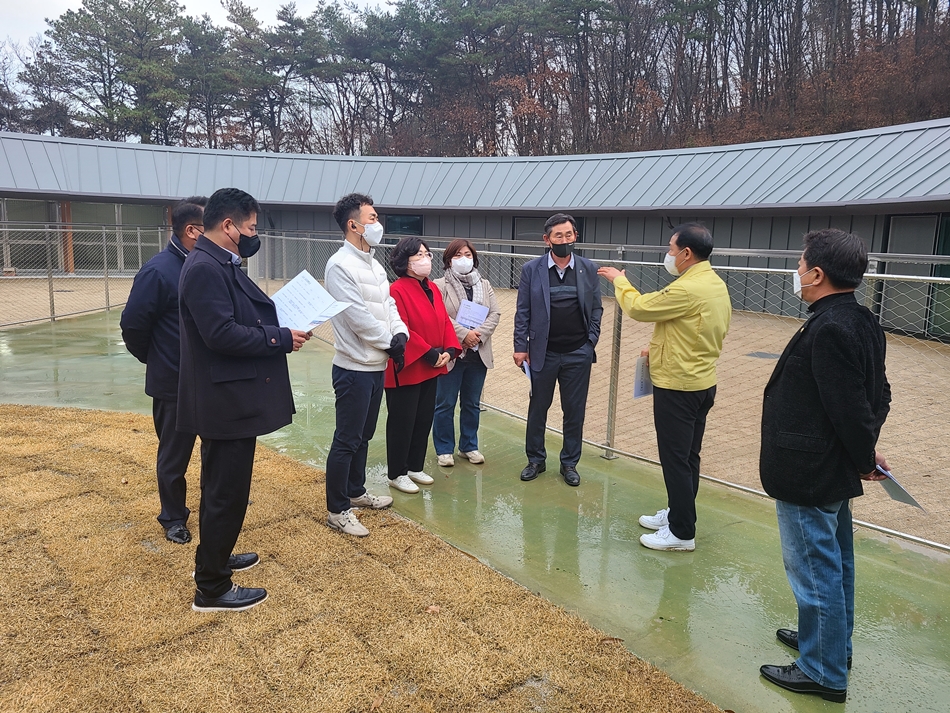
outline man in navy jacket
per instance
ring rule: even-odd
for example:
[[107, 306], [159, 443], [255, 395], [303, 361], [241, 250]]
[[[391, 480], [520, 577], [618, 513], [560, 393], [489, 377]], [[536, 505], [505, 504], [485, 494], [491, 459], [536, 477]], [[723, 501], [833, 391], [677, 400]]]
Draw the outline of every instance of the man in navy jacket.
[[868, 261], [865, 245], [858, 236], [831, 229], [806, 234], [793, 292], [809, 305], [810, 316], [785, 348], [766, 387], [762, 418], [760, 476], [765, 491], [775, 499], [784, 566], [798, 606], [798, 630], [778, 629], [778, 640], [800, 653], [792, 665], [760, 667], [764, 679], [793, 692], [816, 694], [835, 702], [846, 701], [854, 621], [854, 558], [850, 498], [863, 495], [862, 480], [882, 480], [877, 467], [890, 470], [884, 456], [874, 450], [892, 398], [885, 372], [885, 336], [876, 316], [855, 300], [854, 291], [862, 280]]
[[172, 235], [166, 248], [145, 263], [134, 279], [127, 303], [120, 320], [123, 339], [129, 352], [146, 366], [145, 393], [153, 398], [153, 419], [158, 441], [156, 468], [161, 511], [157, 519], [164, 529], [166, 539], [178, 544], [186, 544], [192, 539], [186, 523], [191, 512], [186, 505], [187, 485], [185, 475], [195, 443], [195, 435], [176, 431], [180, 347], [179, 327], [178, 285], [183, 262], [203, 231], [203, 210], [208, 198], [195, 196], [181, 201], [172, 211]]
[[592, 364], [596, 359], [595, 350], [599, 337], [603, 309], [597, 264], [572, 252], [578, 236], [576, 222], [572, 216], [558, 212], [545, 222], [543, 239], [550, 252], [525, 264], [522, 268], [517, 297], [514, 331], [514, 360], [517, 366], [530, 371], [532, 389], [529, 404], [526, 432], [526, 454], [529, 462], [520, 475], [523, 481], [533, 480], [546, 469], [545, 433], [547, 414], [553, 399], [555, 384], [559, 384], [563, 417], [563, 445], [560, 455], [560, 473], [568, 485], [577, 486], [581, 480], [576, 468], [580, 457], [587, 398]]
[[[261, 244], [257, 234], [258, 203], [252, 196], [235, 188], [217, 190], [209, 199], [204, 215], [205, 231], [184, 263], [179, 284], [181, 349], [178, 409], [178, 430], [201, 435], [201, 498], [199, 514], [200, 541], [196, 553], [194, 611], [242, 611], [262, 602], [268, 597], [265, 589], [240, 587], [232, 583], [231, 553], [242, 528], [247, 508], [257, 436], [271, 432], [291, 423], [294, 407], [285, 353], [296, 351], [310, 337], [307, 333], [278, 326], [276, 307], [266, 294], [240, 269], [242, 259], [254, 255]], [[234, 556], [259, 561], [256, 553]]]

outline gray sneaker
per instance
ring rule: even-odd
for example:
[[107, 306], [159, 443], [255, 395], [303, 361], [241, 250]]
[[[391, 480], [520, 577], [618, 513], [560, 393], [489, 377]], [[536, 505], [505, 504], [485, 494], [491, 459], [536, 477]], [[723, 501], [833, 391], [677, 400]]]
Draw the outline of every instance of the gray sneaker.
[[383, 509], [391, 506], [393, 502], [393, 498], [389, 496], [378, 496], [366, 492], [357, 498], [350, 498], [351, 507], [358, 508]]
[[353, 536], [362, 537], [369, 535], [369, 530], [360, 523], [352, 509], [349, 509], [341, 513], [328, 513], [327, 524], [331, 528]]

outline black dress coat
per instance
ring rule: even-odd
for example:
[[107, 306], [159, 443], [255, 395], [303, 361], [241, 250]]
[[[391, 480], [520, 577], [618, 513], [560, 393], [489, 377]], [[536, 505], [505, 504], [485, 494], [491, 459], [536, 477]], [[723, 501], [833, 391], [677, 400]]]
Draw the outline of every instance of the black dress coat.
[[146, 366], [145, 394], [157, 399], [174, 402], [178, 397], [178, 378], [180, 354], [178, 285], [183, 264], [188, 252], [174, 234], [165, 249], [146, 262], [135, 277], [120, 323], [123, 340], [129, 352]]
[[889, 410], [891, 395], [885, 372], [885, 337], [877, 318], [849, 292], [829, 295], [810, 305], [811, 315], [784, 350], [766, 387], [763, 407], [760, 460], [760, 478], [765, 491], [775, 499], [805, 506], [821, 506], [864, 494], [860, 475], [874, 471], [876, 442]]
[[231, 254], [202, 235], [183, 265], [179, 286], [181, 351], [178, 402], [178, 430], [197, 434], [206, 439], [231, 440], [263, 435], [291, 423], [294, 408], [286, 356], [293, 349], [290, 329], [279, 327], [275, 305], [233, 261]]

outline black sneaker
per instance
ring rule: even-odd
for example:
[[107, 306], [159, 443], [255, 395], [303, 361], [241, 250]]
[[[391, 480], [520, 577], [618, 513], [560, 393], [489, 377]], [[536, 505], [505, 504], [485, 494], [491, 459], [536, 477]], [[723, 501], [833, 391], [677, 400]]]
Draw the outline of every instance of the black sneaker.
[[221, 596], [216, 598], [204, 595], [201, 591], [197, 590], [194, 599], [193, 610], [203, 612], [226, 611], [243, 611], [249, 609], [266, 600], [267, 596], [266, 590], [262, 588], [249, 588], [233, 585], [232, 589]]
[[232, 572], [237, 572], [249, 569], [257, 565], [260, 561], [259, 556], [255, 553], [245, 553], [243, 554], [232, 554], [228, 560], [228, 565]]
[[182, 524], [178, 524], [170, 527], [165, 530], [165, 538], [174, 543], [183, 545], [189, 543], [192, 538], [191, 534], [186, 525]]

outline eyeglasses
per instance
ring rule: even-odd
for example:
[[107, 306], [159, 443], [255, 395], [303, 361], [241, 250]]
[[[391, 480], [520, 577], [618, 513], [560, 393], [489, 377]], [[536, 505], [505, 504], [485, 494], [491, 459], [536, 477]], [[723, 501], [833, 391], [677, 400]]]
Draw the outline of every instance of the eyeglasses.
[[200, 230], [199, 231], [203, 232], [205, 227], [201, 224], [187, 224], [189, 225], [185, 227], [195, 227]]
[[414, 258], [422, 259], [426, 259], [426, 258], [430, 259], [434, 256], [429, 251], [424, 253], [418, 253], [410, 257], [410, 262]]

